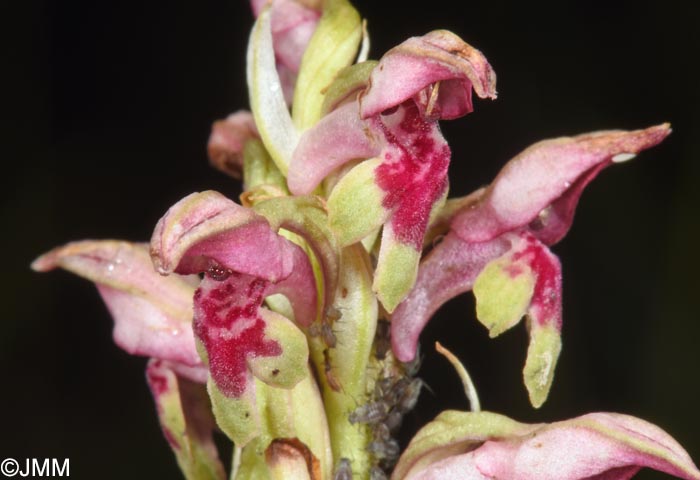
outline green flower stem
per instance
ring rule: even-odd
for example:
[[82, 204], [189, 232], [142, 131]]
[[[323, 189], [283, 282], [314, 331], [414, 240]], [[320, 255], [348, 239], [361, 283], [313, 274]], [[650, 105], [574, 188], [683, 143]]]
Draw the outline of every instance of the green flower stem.
[[[368, 389], [373, 386], [378, 370], [368, 368], [377, 325], [378, 311], [376, 300], [371, 288], [372, 280], [369, 258], [360, 243], [343, 249], [341, 256], [340, 277], [334, 306], [343, 315], [334, 322], [333, 331], [336, 338], [336, 346], [330, 349], [321, 337], [310, 337], [311, 356], [319, 376], [331, 439], [334, 461], [344, 458], [350, 459], [353, 472], [360, 473], [366, 479], [372, 462], [367, 450], [367, 446], [371, 440], [371, 433], [366, 425], [349, 423], [348, 415], [367, 399]], [[339, 391], [334, 390], [331, 381], [341, 386]]]

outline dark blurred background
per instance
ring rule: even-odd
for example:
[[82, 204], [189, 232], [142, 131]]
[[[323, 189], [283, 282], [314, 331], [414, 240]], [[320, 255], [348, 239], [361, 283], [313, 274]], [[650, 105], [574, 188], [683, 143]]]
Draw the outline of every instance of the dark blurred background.
[[[635, 129], [670, 120], [675, 131], [666, 142], [627, 164], [608, 169], [585, 191], [572, 232], [554, 250], [562, 259], [564, 271], [564, 348], [549, 401], [538, 412], [531, 409], [520, 377], [528, 338], [522, 325], [493, 341], [476, 321], [470, 294], [450, 302], [423, 334], [423, 377], [430, 386], [404, 428], [406, 437], [444, 408], [467, 408], [457, 377], [431, 346], [437, 338], [458, 355], [473, 375], [485, 409], [501, 412], [523, 421], [554, 421], [593, 411], [621, 411], [642, 417], [668, 430], [700, 462], [700, 347], [699, 270], [700, 199], [699, 34], [700, 15], [696, 2], [648, 1], [490, 2], [441, 1], [415, 5], [395, 0], [353, 2], [369, 21], [373, 59], [408, 37], [443, 27], [454, 31], [485, 53], [498, 75], [498, 101], [477, 101], [474, 114], [443, 126], [454, 152], [451, 174], [453, 195], [462, 195], [488, 182], [508, 158], [539, 139], [609, 128]], [[244, 50], [252, 19], [245, 1], [155, 2], [66, 0], [5, 3], [4, 116], [10, 126], [3, 131], [2, 247], [3, 257], [0, 352], [2, 434], [0, 457], [69, 457], [73, 478], [179, 478], [175, 462], [160, 432], [143, 371], [145, 360], [122, 353], [111, 341], [111, 321], [93, 286], [66, 273], [34, 274], [27, 268], [34, 257], [56, 245], [80, 238], [149, 239], [156, 220], [178, 199], [196, 190], [215, 189], [236, 198], [239, 184], [208, 167], [205, 148], [211, 122], [246, 106]], [[645, 473], [638, 478], [667, 478]]]

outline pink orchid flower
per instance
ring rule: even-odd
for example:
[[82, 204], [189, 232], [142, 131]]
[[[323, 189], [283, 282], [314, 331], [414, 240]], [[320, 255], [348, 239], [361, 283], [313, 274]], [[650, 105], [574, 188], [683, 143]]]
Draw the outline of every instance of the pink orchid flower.
[[526, 314], [531, 338], [524, 374], [532, 404], [539, 407], [547, 397], [560, 347], [561, 313], [561, 268], [558, 258], [550, 252], [548, 246], [558, 242], [571, 226], [576, 205], [585, 186], [606, 166], [629, 159], [638, 153], [659, 143], [671, 132], [669, 126], [664, 124], [639, 131], [607, 131], [540, 142], [528, 148], [509, 162], [488, 188], [479, 190], [468, 197], [455, 201], [456, 208], [448, 209], [449, 219], [440, 220], [449, 224], [449, 232], [421, 263], [415, 288], [392, 315], [392, 345], [397, 358], [407, 362], [414, 358], [420, 333], [434, 312], [445, 302], [459, 294], [473, 289], [477, 300], [477, 318], [496, 336], [515, 325]]
[[112, 240], [98, 241], [88, 241], [70, 243], [44, 254], [32, 263], [32, 268], [37, 271], [47, 271], [60, 267], [94, 282], [114, 320], [113, 336], [116, 344], [129, 353], [158, 359], [166, 363], [181, 376], [202, 383], [206, 381], [207, 371], [196, 350], [194, 337], [191, 326], [193, 316], [192, 297], [199, 280], [196, 276], [184, 276], [176, 275], [167, 278], [160, 275], [153, 268], [147, 245]]
[[308, 258], [301, 248], [276, 233], [264, 217], [212, 191], [189, 195], [170, 208], [157, 224], [151, 242], [151, 253], [157, 270], [162, 274], [176, 273], [185, 275], [203, 273], [204, 277], [194, 295], [194, 330], [210, 372], [210, 391], [215, 390], [213, 402], [220, 404], [227, 403], [229, 410], [246, 410], [249, 427], [239, 429], [234, 436], [242, 445], [256, 432], [258, 420], [255, 405], [255, 378], [274, 386], [290, 388], [307, 376], [308, 348], [305, 336], [288, 318], [262, 306], [266, 297], [275, 293], [285, 294], [292, 305], [297, 323], [308, 326], [316, 317], [316, 284]]
[[386, 309], [392, 311], [407, 293], [414, 282], [424, 236], [431, 213], [444, 199], [447, 189], [447, 172], [451, 152], [439, 129], [438, 120], [456, 118], [472, 111], [472, 88], [480, 97], [495, 98], [495, 74], [481, 53], [450, 32], [434, 31], [422, 37], [412, 38], [386, 53], [370, 73], [362, 89], [354, 82], [341, 97], [347, 99], [302, 136], [291, 158], [288, 181], [290, 191], [297, 195], [310, 193], [333, 171], [353, 160], [364, 160], [348, 172], [335, 187], [329, 198], [329, 218], [342, 246], [352, 244], [384, 226], [374, 288]]
[[532, 480], [626, 480], [632, 478], [641, 468], [650, 468], [687, 480], [700, 480], [700, 472], [682, 447], [662, 429], [632, 416], [612, 413], [594, 413], [551, 424], [522, 424], [499, 414], [488, 412], [464, 412], [449, 410], [443, 412], [416, 434], [399, 461], [392, 475], [392, 480]]

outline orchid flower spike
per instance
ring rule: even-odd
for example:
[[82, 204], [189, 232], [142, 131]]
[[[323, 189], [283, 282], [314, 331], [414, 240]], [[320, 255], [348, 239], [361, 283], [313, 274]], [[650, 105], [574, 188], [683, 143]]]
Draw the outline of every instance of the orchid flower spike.
[[[250, 35], [246, 69], [250, 106], [214, 123], [207, 149], [212, 166], [244, 182], [239, 204], [214, 191], [194, 192], [173, 205], [158, 222], [148, 245], [109, 240], [72, 242], [42, 255], [31, 266], [39, 272], [61, 267], [94, 282], [114, 319], [114, 341], [129, 353], [149, 357], [146, 375], [163, 433], [187, 480], [269, 479], [342, 480], [353, 478], [511, 480], [627, 480], [645, 466], [688, 480], [700, 480], [700, 473], [686, 452], [660, 428], [631, 416], [597, 412], [553, 424], [524, 424], [481, 409], [474, 384], [456, 357], [440, 345], [439, 349], [457, 369], [473, 411], [445, 411], [417, 433], [402, 455], [396, 436], [403, 417], [417, 404], [424, 381], [418, 378], [418, 337], [432, 314], [451, 297], [473, 289], [478, 319], [494, 338], [526, 318], [530, 341], [523, 377], [533, 406], [538, 407], [547, 399], [561, 347], [562, 277], [560, 261], [549, 249], [568, 233], [582, 189], [605, 167], [628, 159], [662, 141], [671, 131], [667, 124], [636, 131], [606, 131], [539, 142], [509, 161], [491, 184], [461, 199], [447, 200], [450, 150], [438, 124], [473, 112], [473, 97], [496, 99], [496, 75], [483, 54], [451, 32], [440, 30], [406, 40], [375, 61], [367, 61], [369, 42], [366, 26], [348, 0], [251, 0], [256, 20]], [[213, 436], [217, 428], [233, 442], [231, 472], [225, 472]]]

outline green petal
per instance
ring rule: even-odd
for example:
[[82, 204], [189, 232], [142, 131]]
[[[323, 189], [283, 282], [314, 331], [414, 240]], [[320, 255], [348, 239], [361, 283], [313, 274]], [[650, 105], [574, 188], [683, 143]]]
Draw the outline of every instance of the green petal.
[[406, 296], [415, 283], [421, 252], [417, 251], [412, 245], [403, 244], [395, 239], [389, 225], [385, 225], [373, 286], [378, 298], [386, 310], [391, 313]]
[[307, 376], [307, 363], [309, 353], [305, 335], [288, 319], [276, 313], [266, 309], [260, 309], [259, 314], [266, 321], [265, 332], [265, 340], [275, 342], [282, 346], [283, 351], [281, 355], [249, 357], [247, 363], [255, 377], [270, 385], [283, 388], [291, 388]]
[[473, 290], [476, 300], [476, 310], [478, 319], [489, 331], [491, 338], [496, 337], [518, 323], [525, 314], [529, 306], [534, 290], [536, 278], [531, 268], [524, 262], [514, 260], [510, 252], [505, 255], [489, 262], [476, 279], [474, 285]]
[[221, 393], [216, 385], [210, 378], [207, 385], [212, 405], [212, 409], [218, 425], [221, 429], [234, 443], [238, 448], [242, 448], [260, 434], [260, 420], [256, 402], [255, 384], [250, 374], [250, 386], [239, 398], [228, 397]]
[[324, 98], [324, 93], [340, 70], [354, 61], [362, 34], [361, 20], [357, 12], [347, 0], [325, 0], [322, 16], [303, 56], [296, 84], [293, 105], [293, 114], [294, 124], [302, 131], [314, 125], [321, 117], [321, 111]]
[[297, 438], [307, 446], [319, 461], [323, 478], [329, 478], [332, 470], [332, 454], [326, 416], [322, 414], [324, 407], [318, 388], [309, 370], [308, 376], [291, 389], [282, 389], [269, 386], [259, 381], [255, 381], [256, 401], [256, 409], [261, 417], [259, 435], [243, 448], [240, 467], [235, 479], [251, 479], [270, 478], [264, 454], [271, 442], [278, 438]]
[[528, 348], [526, 364], [523, 371], [524, 381], [529, 394], [530, 401], [534, 408], [538, 408], [546, 401], [552, 384], [555, 368], [562, 346], [560, 333], [558, 329], [551, 325], [540, 326], [536, 321], [530, 323], [530, 343]]
[[334, 188], [328, 200], [327, 206], [330, 224], [341, 246], [346, 246], [359, 241], [380, 227], [386, 220], [390, 212], [381, 205], [385, 193], [375, 182], [375, 170], [383, 160], [375, 158], [363, 162], [351, 169], [338, 183]]

